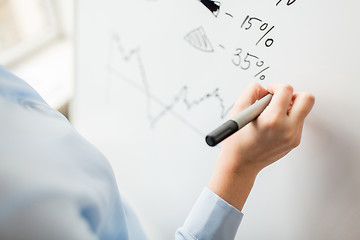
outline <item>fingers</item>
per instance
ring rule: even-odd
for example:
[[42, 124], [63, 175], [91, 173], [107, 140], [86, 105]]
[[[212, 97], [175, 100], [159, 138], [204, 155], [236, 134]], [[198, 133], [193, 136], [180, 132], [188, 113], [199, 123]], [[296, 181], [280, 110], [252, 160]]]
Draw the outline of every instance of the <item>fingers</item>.
[[255, 101], [260, 99], [269, 93], [269, 91], [262, 87], [260, 84], [256, 83], [250, 83], [245, 89], [240, 96], [236, 102], [233, 108], [231, 116], [233, 116], [248, 107], [255, 102]]
[[303, 92], [294, 94], [292, 86], [287, 84], [282, 84], [278, 83], [274, 84], [269, 84], [268, 89], [263, 88], [260, 84], [256, 83], [250, 83], [243, 92], [235, 104], [231, 113], [231, 117], [235, 115], [266, 95], [270, 92], [273, 96], [269, 106], [264, 110], [268, 113], [276, 117], [274, 114], [279, 114], [278, 116], [288, 116], [300, 123], [304, 120], [311, 110], [314, 104], [315, 99], [313, 95]]
[[289, 112], [289, 116], [298, 122], [303, 122], [306, 116], [308, 115], [312, 108], [315, 102], [315, 97], [309, 93], [301, 92], [299, 93], [294, 94], [293, 104]]
[[293, 87], [287, 84], [270, 84], [268, 87], [268, 91], [273, 94], [272, 100], [271, 101], [268, 107], [267, 111], [285, 116], [289, 110], [289, 106], [291, 106], [293, 99]]

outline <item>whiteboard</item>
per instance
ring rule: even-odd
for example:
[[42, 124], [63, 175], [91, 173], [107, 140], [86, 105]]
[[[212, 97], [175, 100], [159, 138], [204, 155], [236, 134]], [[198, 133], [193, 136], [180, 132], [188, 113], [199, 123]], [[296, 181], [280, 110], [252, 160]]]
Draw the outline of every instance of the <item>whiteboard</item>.
[[76, 5], [76, 94], [71, 110], [71, 118], [75, 127], [107, 156], [114, 169], [121, 195], [129, 201], [139, 217], [150, 239], [172, 239], [176, 229], [182, 225], [193, 204], [211, 176], [220, 147], [210, 148], [205, 143], [205, 135], [226, 120], [228, 111], [248, 83], [257, 82], [265, 86], [272, 82], [292, 83], [296, 91], [309, 91], [315, 95], [316, 103], [306, 122], [301, 145], [281, 160], [261, 172], [243, 210], [245, 215], [235, 239], [302, 239], [360, 239], [360, 134], [359, 79], [360, 33], [358, 13], [360, 1], [348, 0], [341, 1], [329, 0], [308, 1], [304, 0], [221, 0], [215, 1], [181, 0], [103, 0], [78, 0]]

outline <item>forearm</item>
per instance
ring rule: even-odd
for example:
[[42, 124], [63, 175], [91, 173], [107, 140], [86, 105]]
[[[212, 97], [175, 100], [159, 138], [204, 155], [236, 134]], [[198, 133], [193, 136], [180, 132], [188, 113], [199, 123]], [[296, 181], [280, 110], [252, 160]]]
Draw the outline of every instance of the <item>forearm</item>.
[[256, 178], [258, 171], [246, 167], [236, 172], [232, 169], [225, 166], [219, 158], [217, 165], [208, 185], [208, 188], [220, 197], [230, 204], [236, 208], [241, 211], [252, 188]]

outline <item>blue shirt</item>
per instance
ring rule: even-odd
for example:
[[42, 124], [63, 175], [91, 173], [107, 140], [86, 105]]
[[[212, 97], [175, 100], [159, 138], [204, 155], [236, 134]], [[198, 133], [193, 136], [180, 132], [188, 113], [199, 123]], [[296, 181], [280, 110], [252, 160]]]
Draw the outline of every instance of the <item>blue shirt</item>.
[[[120, 196], [111, 166], [99, 151], [76, 132], [64, 116], [55, 110], [49, 107], [36, 91], [23, 81], [6, 70], [0, 67], [0, 222], [0, 239], [5, 240], [23, 239], [32, 240], [58, 239], [75, 240], [79, 239], [100, 240], [122, 240], [133, 239], [138, 240], [147, 239], [139, 221], [126, 201]], [[202, 192], [185, 222], [175, 233], [175, 239], [204, 239], [209, 240], [214, 239], [221, 240], [234, 239], [243, 214], [205, 187]]]

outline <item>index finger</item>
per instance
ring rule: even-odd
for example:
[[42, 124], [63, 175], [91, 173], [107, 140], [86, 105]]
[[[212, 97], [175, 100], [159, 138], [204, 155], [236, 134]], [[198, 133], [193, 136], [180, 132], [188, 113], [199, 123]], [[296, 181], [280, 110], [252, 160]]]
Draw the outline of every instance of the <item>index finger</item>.
[[231, 116], [233, 116], [248, 107], [255, 102], [255, 101], [260, 99], [269, 93], [269, 91], [267, 90], [258, 83], [250, 83], [245, 89], [240, 96], [236, 102], [232, 110]]

